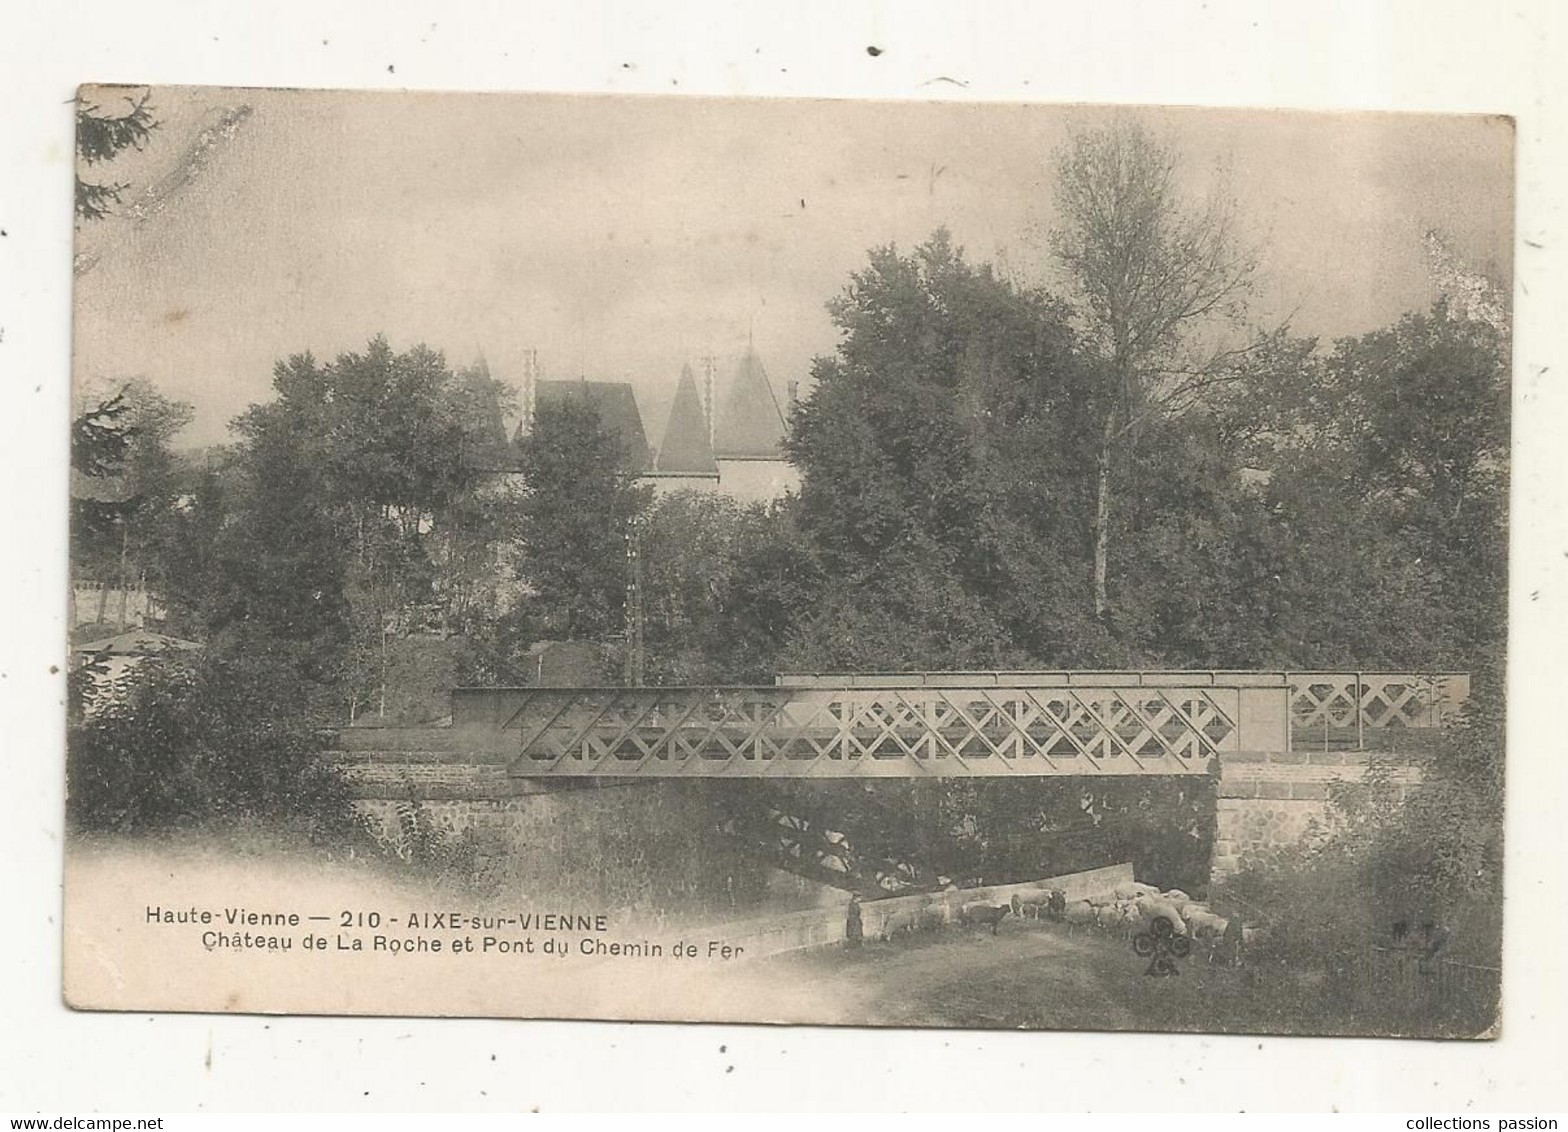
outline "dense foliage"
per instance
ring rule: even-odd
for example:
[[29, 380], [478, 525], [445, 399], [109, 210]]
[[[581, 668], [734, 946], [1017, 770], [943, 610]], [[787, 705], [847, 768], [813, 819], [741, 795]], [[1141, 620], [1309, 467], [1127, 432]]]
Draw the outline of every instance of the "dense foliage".
[[181, 518], [182, 547], [169, 590], [170, 605], [201, 626], [209, 645], [222, 649], [263, 647], [317, 687], [319, 708], [328, 720], [385, 710], [391, 642], [417, 634], [472, 630], [495, 621], [507, 582], [505, 537], [515, 521], [516, 499], [486, 468], [484, 454], [494, 443], [490, 410], [507, 394], [481, 370], [453, 374], [440, 354], [421, 346], [400, 354], [378, 337], [361, 353], [348, 353], [323, 366], [308, 354], [294, 356], [275, 367], [275, 400], [254, 407], [233, 422], [239, 442], [204, 471]]
[[68, 812], [77, 828], [139, 835], [201, 823], [275, 819], [299, 826], [314, 835], [339, 837], [354, 828], [349, 796], [334, 768], [321, 757], [324, 739], [302, 719], [297, 709], [298, 685], [259, 657], [252, 662], [205, 657], [191, 662], [166, 658], [136, 666], [111, 680], [106, 672], [79, 671], [73, 683], [78, 705], [69, 741]]
[[624, 465], [621, 436], [604, 428], [596, 409], [583, 401], [567, 400], [540, 406], [532, 429], [520, 446], [519, 472], [523, 486], [517, 534], [524, 573], [533, 592], [539, 636], [582, 640], [605, 639], [625, 631], [626, 539], [633, 521], [646, 508], [652, 492], [628, 479], [620, 470]]
[[1253, 384], [1248, 456], [1270, 472], [1267, 499], [1274, 539], [1269, 565], [1280, 581], [1273, 608], [1299, 665], [1477, 668], [1502, 642], [1506, 591], [1509, 348], [1504, 328], [1460, 315], [1442, 298], [1428, 312], [1407, 314], [1394, 327], [1339, 341], [1326, 356], [1298, 352], [1290, 371]]
[[649, 684], [762, 683], [771, 682], [777, 645], [792, 612], [808, 597], [817, 566], [803, 550], [789, 508], [737, 502], [729, 497], [684, 490], [664, 496], [650, 511], [639, 529]]
[[1020, 291], [985, 267], [974, 267], [941, 231], [910, 255], [880, 248], [829, 309], [843, 336], [837, 356], [817, 360], [813, 394], [794, 415], [788, 450], [802, 471], [797, 525], [819, 568], [816, 592], [796, 610], [786, 651], [789, 664], [822, 669], [994, 667], [1054, 656], [1057, 663], [1090, 662], [1108, 647], [1088, 608], [1088, 577], [1077, 567], [1087, 550], [1089, 483], [1080, 471], [1093, 452], [1083, 427], [1095, 414], [1094, 390], [1076, 356], [1065, 307], [1039, 291]]

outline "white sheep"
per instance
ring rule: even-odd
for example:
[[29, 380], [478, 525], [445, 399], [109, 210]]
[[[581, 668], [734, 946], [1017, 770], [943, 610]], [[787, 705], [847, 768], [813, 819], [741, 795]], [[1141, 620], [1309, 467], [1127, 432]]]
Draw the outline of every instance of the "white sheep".
[[1195, 902], [1188, 894], [1179, 889], [1173, 889], [1160, 894], [1161, 898], [1182, 913], [1185, 914], [1185, 908]]
[[1212, 964], [1215, 952], [1224, 936], [1228, 925], [1227, 919], [1205, 909], [1197, 909], [1190, 904], [1187, 909], [1187, 923], [1194, 940], [1203, 942], [1207, 949], [1207, 961]]
[[1050, 893], [1048, 889], [1034, 887], [1016, 890], [1011, 898], [1022, 903], [1032, 903], [1044, 905], [1048, 902]]
[[1117, 885], [1114, 891], [1115, 896], [1121, 901], [1135, 900], [1142, 896], [1158, 894], [1159, 890], [1153, 886], [1135, 881], [1128, 881]]
[[1169, 921], [1175, 935], [1187, 935], [1186, 923], [1177, 907], [1163, 897], [1145, 896], [1136, 902], [1142, 917], [1150, 925], [1160, 917]]
[[1128, 901], [1122, 905], [1119, 926], [1124, 940], [1130, 940], [1133, 936], [1146, 929], [1148, 923], [1136, 901]]
[[1095, 924], [1097, 914], [1095, 909], [1085, 900], [1079, 900], [1068, 903], [1064, 912], [1063, 917], [1069, 928], [1069, 932], [1079, 926], [1089, 926]]
[[919, 919], [918, 912], [913, 909], [906, 909], [895, 913], [887, 918], [882, 929], [882, 939], [887, 940], [899, 935], [909, 934], [917, 930]]
[[1030, 915], [1038, 919], [1050, 918], [1051, 912], [1051, 901], [1057, 890], [1033, 887], [1017, 890], [1014, 894], [1011, 901], [1015, 914], [1022, 916]]

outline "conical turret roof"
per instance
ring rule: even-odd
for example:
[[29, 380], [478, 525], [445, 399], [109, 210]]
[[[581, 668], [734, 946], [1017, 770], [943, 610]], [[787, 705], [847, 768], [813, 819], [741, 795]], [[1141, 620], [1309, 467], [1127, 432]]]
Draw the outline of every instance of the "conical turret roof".
[[509, 442], [500, 402], [500, 389], [492, 378], [487, 362], [482, 353], [469, 369], [459, 374], [459, 382], [470, 399], [474, 417], [468, 422], [469, 432], [463, 455], [464, 463], [471, 468], [494, 470], [507, 469], [515, 464], [515, 455]]
[[717, 419], [713, 452], [716, 458], [761, 459], [782, 459], [786, 425], [780, 403], [774, 394], [761, 361], [754, 349], [749, 346], [737, 368]]
[[655, 469], [659, 473], [711, 474], [717, 471], [705, 416], [696, 384], [690, 366], [686, 365], [683, 369], [656, 460]]

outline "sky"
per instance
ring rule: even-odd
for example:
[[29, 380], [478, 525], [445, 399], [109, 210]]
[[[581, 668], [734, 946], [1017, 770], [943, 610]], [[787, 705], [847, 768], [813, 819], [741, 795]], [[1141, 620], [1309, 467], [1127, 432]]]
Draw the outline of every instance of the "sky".
[[[141, 221], [120, 217], [80, 226], [77, 248], [96, 262], [76, 279], [74, 369], [79, 389], [139, 376], [196, 410], [183, 445], [223, 443], [232, 416], [270, 396], [274, 363], [307, 349], [324, 361], [383, 332], [398, 350], [423, 341], [460, 368], [483, 356], [495, 376], [518, 383], [524, 350], [537, 349], [543, 376], [632, 381], [652, 442], [660, 437], [682, 364], [713, 353], [723, 373], [752, 340], [779, 395], [838, 341], [825, 307], [879, 244], [911, 248], [944, 224], [973, 260], [1002, 260], [1017, 279], [1058, 286], [1042, 235], [1052, 226], [1050, 159], [1072, 130], [1105, 123], [1112, 110], [1039, 104], [332, 92], [159, 88], [151, 92], [159, 125], [146, 148], [88, 173], [128, 184], [127, 204], [179, 167], [200, 131], [240, 104], [252, 109], [232, 137], [210, 148], [197, 174]], [[1507, 281], [1511, 276], [1513, 132], [1507, 121], [1486, 117], [1156, 109], [1132, 111], [1181, 155], [1183, 185], [1197, 197], [1225, 167], [1249, 237], [1262, 248], [1262, 279], [1252, 316], [1326, 339], [1375, 329], [1433, 301], [1421, 235], [1438, 227], [1463, 259]]]

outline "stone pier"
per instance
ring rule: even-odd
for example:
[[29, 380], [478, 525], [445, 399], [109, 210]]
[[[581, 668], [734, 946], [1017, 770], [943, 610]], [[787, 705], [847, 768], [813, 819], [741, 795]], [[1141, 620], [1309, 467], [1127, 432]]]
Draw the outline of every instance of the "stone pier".
[[[1298, 842], [1325, 819], [1331, 787], [1337, 783], [1355, 783], [1365, 778], [1370, 754], [1364, 751], [1318, 751], [1296, 750], [1287, 752], [1234, 752], [1223, 757], [1217, 801], [1217, 821], [1211, 876], [1217, 879], [1243, 868], [1249, 856]], [[1419, 781], [1419, 770], [1409, 765], [1394, 769], [1392, 779], [1401, 793]]]

